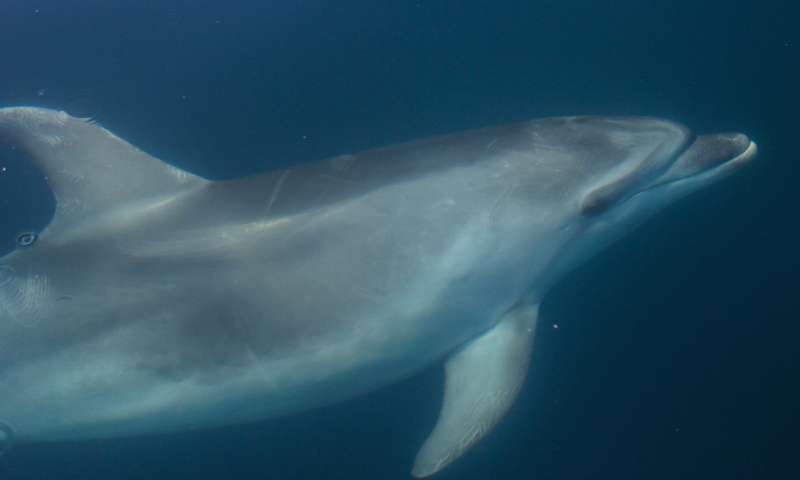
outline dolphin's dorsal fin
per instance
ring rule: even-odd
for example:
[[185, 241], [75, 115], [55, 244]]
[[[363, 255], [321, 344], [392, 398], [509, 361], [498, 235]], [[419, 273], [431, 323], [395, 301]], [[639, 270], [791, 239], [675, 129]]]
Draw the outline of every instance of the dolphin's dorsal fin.
[[55, 215], [48, 229], [52, 230], [60, 224], [77, 222], [83, 218], [122, 203], [174, 193], [207, 182], [201, 178], [169, 165], [145, 153], [89, 120], [73, 117], [64, 112], [31, 107], [0, 108], [0, 141], [24, 151], [43, 173], [56, 199]]
[[412, 473], [416, 477], [426, 477], [437, 472], [455, 460], [490, 431], [510, 408], [519, 393], [527, 371], [538, 312], [538, 305], [522, 303], [506, 313], [494, 327], [453, 354], [447, 361], [445, 367], [446, 379], [444, 396], [440, 414], [436, 425], [417, 455]]

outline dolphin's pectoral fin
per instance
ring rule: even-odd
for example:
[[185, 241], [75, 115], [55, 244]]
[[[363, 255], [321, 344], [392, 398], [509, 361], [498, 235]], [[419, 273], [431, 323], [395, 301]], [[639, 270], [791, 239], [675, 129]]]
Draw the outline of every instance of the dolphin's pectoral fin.
[[455, 460], [490, 431], [508, 410], [514, 401], [523, 383], [528, 366], [538, 312], [538, 305], [521, 304], [506, 313], [494, 327], [452, 355], [445, 364], [446, 382], [443, 403], [436, 426], [425, 442], [417, 455], [412, 473], [416, 477], [424, 477], [434, 474]]
[[162, 162], [145, 153], [92, 122], [70, 116], [64, 112], [32, 107], [0, 108], [0, 141], [26, 152], [31, 160], [44, 174], [56, 200], [56, 212], [50, 227], [76, 220], [123, 203], [162, 196], [205, 183], [203, 179]]

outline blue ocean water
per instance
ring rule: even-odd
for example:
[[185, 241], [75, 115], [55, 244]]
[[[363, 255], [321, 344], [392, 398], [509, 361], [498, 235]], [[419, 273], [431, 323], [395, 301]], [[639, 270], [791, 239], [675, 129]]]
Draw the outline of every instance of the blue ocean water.
[[[550, 115], [581, 114], [650, 115], [676, 119], [699, 131], [744, 131], [759, 143], [760, 159], [738, 175], [675, 205], [566, 279], [549, 297], [541, 314], [559, 329], [541, 329], [523, 395], [495, 432], [437, 478], [635, 479], [800, 478], [797, 462], [800, 355], [796, 346], [800, 331], [797, 112], [800, 105], [800, 11], [791, 1], [498, 1], [494, 2], [396, 1], [215, 2], [208, 0], [4, 0], [0, 5], [0, 105], [40, 105], [90, 117], [151, 154], [185, 169], [215, 178], [227, 178], [448, 131]], [[441, 399], [441, 371], [435, 370], [343, 404], [251, 425], [168, 436], [17, 447], [0, 460], [0, 479], [202, 479], [408, 478], [413, 455], [433, 424]], [[53, 206], [42, 180], [8, 149], [0, 149], [0, 247], [10, 248], [16, 232], [42, 228]]]

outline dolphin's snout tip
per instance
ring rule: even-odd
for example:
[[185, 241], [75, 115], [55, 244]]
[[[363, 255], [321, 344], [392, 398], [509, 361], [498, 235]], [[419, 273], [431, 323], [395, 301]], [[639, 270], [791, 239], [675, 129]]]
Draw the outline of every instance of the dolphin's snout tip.
[[756, 157], [758, 153], [758, 144], [755, 142], [746, 135], [742, 134], [737, 134], [738, 138], [736, 139], [737, 143], [741, 142], [742, 148], [740, 152], [728, 162], [734, 164], [742, 164]]
[[731, 135], [732, 141], [736, 144], [741, 146], [745, 148], [752, 142], [748, 135], [741, 133], [735, 133]]
[[712, 145], [716, 144], [716, 148], [730, 160], [744, 154], [750, 146], [751, 143], [753, 143], [748, 135], [741, 133], [723, 133], [709, 136], [710, 144]]

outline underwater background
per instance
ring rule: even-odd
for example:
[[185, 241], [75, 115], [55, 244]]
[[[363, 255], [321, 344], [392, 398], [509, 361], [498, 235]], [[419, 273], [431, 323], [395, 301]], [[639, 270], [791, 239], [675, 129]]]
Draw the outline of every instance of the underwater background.
[[[567, 278], [546, 298], [529, 376], [519, 400], [497, 429], [455, 464], [437, 475], [436, 479], [781, 479], [800, 478], [800, 385], [800, 120], [800, 6], [788, 0], [733, 1], [643, 0], [416, 1], [2, 0], [0, 4], [0, 106], [38, 105], [92, 118], [155, 157], [207, 177], [228, 178], [440, 133], [543, 116], [581, 114], [650, 115], [681, 121], [698, 132], [742, 131], [759, 143], [760, 157], [735, 176], [682, 200]], [[407, 479], [416, 450], [433, 426], [441, 402], [442, 372], [438, 367], [402, 382], [342, 404], [253, 424], [199, 432], [141, 438], [18, 446], [0, 459], [0, 480], [223, 479]], [[16, 233], [45, 226], [53, 204], [42, 178], [5, 146], [0, 148], [0, 248], [11, 248]]]

